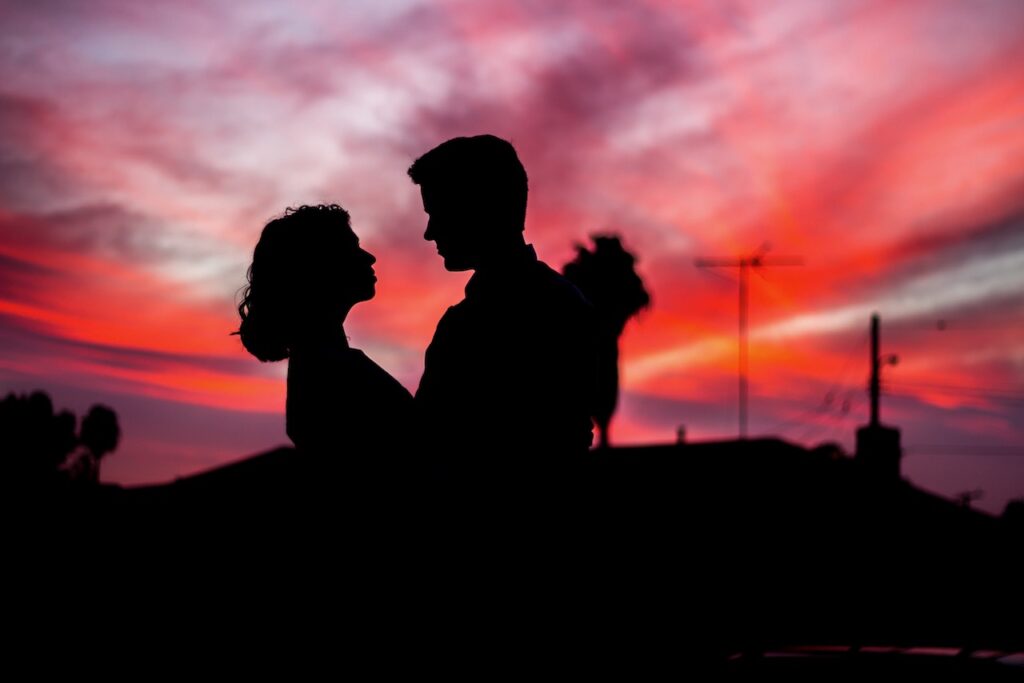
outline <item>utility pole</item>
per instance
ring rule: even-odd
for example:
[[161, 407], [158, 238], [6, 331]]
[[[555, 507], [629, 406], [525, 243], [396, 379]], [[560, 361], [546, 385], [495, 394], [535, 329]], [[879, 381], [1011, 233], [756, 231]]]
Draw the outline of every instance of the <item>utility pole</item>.
[[881, 372], [883, 365], [896, 365], [899, 357], [894, 354], [882, 355], [880, 349], [880, 316], [875, 312], [871, 317], [870, 372], [869, 393], [870, 399], [870, 419], [869, 424], [857, 430], [856, 460], [860, 462], [864, 471], [881, 480], [898, 481], [900, 477], [900, 462], [902, 454], [900, 434], [898, 429], [881, 425], [880, 416]]
[[880, 393], [881, 382], [880, 375], [881, 368], [880, 357], [880, 319], [878, 314], [874, 313], [871, 317], [871, 348], [870, 352], [871, 370], [869, 391], [870, 395], [870, 425], [875, 428], [880, 424], [879, 415]]
[[748, 319], [749, 297], [749, 270], [767, 267], [804, 265], [801, 257], [777, 257], [766, 260], [765, 255], [769, 248], [767, 244], [748, 257], [737, 259], [709, 258], [699, 258], [695, 260], [695, 265], [700, 268], [739, 268], [739, 327], [738, 332], [739, 342], [738, 347], [739, 435], [740, 439], [746, 439], [748, 434], [748, 395], [749, 391], [748, 366]]
[[880, 318], [878, 312], [871, 315], [871, 348], [870, 353], [871, 371], [869, 388], [870, 402], [870, 426], [878, 427], [880, 423], [881, 368], [883, 364], [895, 366], [898, 362], [898, 355], [890, 354], [882, 358], [880, 351]]

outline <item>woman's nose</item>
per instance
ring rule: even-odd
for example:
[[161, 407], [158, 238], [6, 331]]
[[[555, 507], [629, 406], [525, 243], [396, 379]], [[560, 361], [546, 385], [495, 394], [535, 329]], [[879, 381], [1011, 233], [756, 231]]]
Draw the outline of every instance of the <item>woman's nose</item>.
[[364, 250], [365, 257], [367, 258], [369, 265], [371, 265], [375, 264], [377, 260], [373, 254], [369, 252]]

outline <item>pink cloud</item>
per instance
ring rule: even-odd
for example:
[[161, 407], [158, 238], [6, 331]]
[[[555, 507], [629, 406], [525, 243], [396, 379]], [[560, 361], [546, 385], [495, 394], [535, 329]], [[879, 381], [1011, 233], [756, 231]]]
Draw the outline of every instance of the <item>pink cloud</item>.
[[[752, 375], [758, 424], [765, 429], [805, 416], [808, 426], [784, 434], [848, 433], [855, 416], [818, 411], [874, 306], [883, 307], [888, 343], [907, 356], [892, 375], [908, 385], [893, 413], [915, 434], [961, 413], [979, 416], [957, 427], [957, 439], [1018, 414], [1006, 402], [983, 396], [954, 396], [921, 386], [1023, 386], [1017, 280], [990, 265], [1023, 251], [1014, 234], [1023, 209], [1024, 91], [1018, 76], [1024, 9], [1012, 0], [968, 7], [956, 2], [635, 3], [530, 1], [513, 5], [482, 2], [411, 3], [370, 9], [319, 3], [183, 9], [167, 2], [137, 8], [117, 2], [9, 5], [0, 10], [0, 281], [0, 332], [15, 340], [38, 334], [54, 343], [44, 353], [21, 347], [11, 373], [57, 382], [59, 354], [82, 384], [173, 405], [216, 406], [262, 415], [280, 401], [282, 370], [251, 363], [228, 333], [235, 325], [234, 297], [262, 225], [289, 205], [335, 200], [348, 207], [363, 243], [378, 256], [379, 297], [354, 311], [348, 334], [412, 388], [418, 379], [424, 349], [443, 308], [458, 300], [466, 277], [446, 273], [426, 241], [418, 193], [404, 173], [413, 158], [449, 136], [491, 131], [514, 141], [532, 180], [527, 235], [550, 265], [560, 267], [587, 233], [611, 230], [623, 232], [655, 297], [655, 307], [626, 332], [623, 416], [617, 433], [632, 440], [671, 438], [677, 408], [695, 435], [730, 434], [735, 348], [736, 284], [692, 267], [696, 256], [737, 256], [770, 241], [776, 254], [803, 254], [805, 267], [767, 272], [752, 288]], [[922, 340], [912, 328], [931, 315], [949, 319], [949, 335]], [[864, 377], [848, 373], [839, 393], [859, 390]], [[196, 459], [229, 458], [221, 442]], [[173, 457], [174, 447], [164, 434], [154, 449]], [[944, 283], [924, 307], [921, 287]], [[777, 337], [767, 333], [799, 324], [802, 331]], [[1024, 438], [1012, 429], [999, 437], [1019, 444]], [[180, 441], [180, 452], [207, 447]]]

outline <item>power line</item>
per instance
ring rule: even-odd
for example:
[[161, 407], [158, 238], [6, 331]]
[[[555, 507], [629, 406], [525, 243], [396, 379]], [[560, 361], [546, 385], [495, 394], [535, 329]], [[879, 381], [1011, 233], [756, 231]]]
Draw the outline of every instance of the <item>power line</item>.
[[[826, 414], [832, 409], [833, 401], [828, 398], [831, 396], [835, 396], [836, 392], [830, 389], [825, 395], [821, 403], [811, 408], [806, 409], [794, 416], [777, 421], [766, 430], [769, 433], [775, 433], [786, 429], [792, 426], [799, 426], [807, 423], [808, 420], [815, 420]], [[848, 396], [853, 394], [853, 390], [848, 387], [841, 387], [849, 390], [847, 392]]]
[[834, 437], [840, 429], [848, 430], [849, 426], [846, 422], [853, 417], [853, 412], [857, 405], [864, 400], [863, 396], [851, 392], [851, 396], [845, 400], [840, 413], [830, 412], [823, 412], [813, 421], [809, 428], [803, 432], [796, 440], [805, 443], [811, 441], [813, 436], [818, 441], [822, 434]]
[[817, 420], [820, 415], [829, 411], [835, 403], [835, 397], [845, 392], [846, 396], [843, 402], [849, 404], [847, 413], [852, 412], [854, 405], [864, 398], [858, 395], [861, 387], [852, 387], [845, 382], [854, 361], [855, 356], [859, 356], [870, 340], [870, 335], [862, 334], [849, 349], [845, 356], [839, 371], [835, 376], [831, 384], [823, 396], [821, 403], [792, 417], [777, 421], [768, 429], [768, 433], [776, 433], [796, 423], [804, 423], [808, 420]]

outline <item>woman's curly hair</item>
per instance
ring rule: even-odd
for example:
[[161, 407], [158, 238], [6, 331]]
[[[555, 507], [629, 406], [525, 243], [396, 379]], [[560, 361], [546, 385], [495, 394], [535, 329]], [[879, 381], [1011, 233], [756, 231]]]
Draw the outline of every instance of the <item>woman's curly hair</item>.
[[339, 226], [348, 229], [341, 234], [354, 240], [348, 213], [337, 204], [320, 204], [287, 208], [282, 216], [267, 223], [255, 248], [252, 262], [247, 271], [247, 284], [242, 291], [242, 299], [238, 307], [241, 323], [237, 332], [245, 348], [262, 362], [287, 359], [297, 318], [316, 306], [315, 291], [319, 278], [324, 278], [331, 269], [330, 259], [337, 254], [332, 247], [339, 242]]

